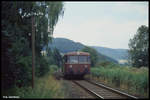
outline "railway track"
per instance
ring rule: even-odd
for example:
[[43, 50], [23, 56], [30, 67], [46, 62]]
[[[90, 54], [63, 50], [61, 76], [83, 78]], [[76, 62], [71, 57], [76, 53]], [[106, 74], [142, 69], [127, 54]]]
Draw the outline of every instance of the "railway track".
[[117, 90], [113, 89], [109, 87], [103, 86], [105, 85], [100, 84], [85, 80], [73, 80], [73, 82], [82, 88], [89, 92], [93, 95], [94, 95], [98, 98], [105, 99], [138, 99], [137, 97], [133, 96], [130, 95]]

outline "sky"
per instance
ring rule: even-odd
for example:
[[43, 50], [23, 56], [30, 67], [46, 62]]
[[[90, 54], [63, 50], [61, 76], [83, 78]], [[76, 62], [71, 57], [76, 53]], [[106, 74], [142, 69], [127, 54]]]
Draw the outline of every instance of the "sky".
[[79, 42], [85, 45], [90, 46], [99, 46], [117, 49], [121, 48], [122, 49], [129, 49], [128, 45], [129, 41], [129, 39], [133, 38], [136, 33], [138, 28], [142, 25], [144, 25], [148, 26], [148, 2], [64, 2], [64, 16], [62, 17], [60, 16], [59, 20], [55, 27], [53, 37], [56, 38], [66, 38], [72, 40], [76, 42]]

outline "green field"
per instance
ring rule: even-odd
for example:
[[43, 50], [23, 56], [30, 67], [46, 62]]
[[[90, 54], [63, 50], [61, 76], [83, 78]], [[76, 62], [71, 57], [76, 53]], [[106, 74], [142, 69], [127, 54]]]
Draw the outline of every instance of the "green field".
[[126, 66], [120, 66], [116, 64], [101, 64], [103, 65], [98, 65], [95, 67], [91, 68], [91, 78], [96, 80], [101, 81], [114, 87], [116, 87], [126, 91], [129, 93], [130, 93], [144, 97], [148, 97], [149, 91], [149, 84], [148, 75], [149, 71], [148, 73], [148, 68], [145, 67], [137, 68]]

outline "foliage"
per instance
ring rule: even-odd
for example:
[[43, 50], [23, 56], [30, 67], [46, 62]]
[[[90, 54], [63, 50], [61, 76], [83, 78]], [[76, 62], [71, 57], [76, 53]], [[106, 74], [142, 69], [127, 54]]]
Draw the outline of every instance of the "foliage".
[[63, 3], [61, 2], [44, 2], [49, 6], [48, 11], [48, 16], [50, 28], [51, 29], [50, 33], [53, 34], [54, 28], [54, 27], [58, 21], [59, 17], [59, 16], [64, 14]]
[[149, 51], [148, 53], [149, 49], [149, 30], [148, 32], [149, 28], [147, 26], [143, 25], [142, 26], [138, 28], [137, 33], [135, 34], [133, 39], [130, 39], [129, 44], [130, 51], [129, 49], [130, 58], [132, 66], [139, 67], [143, 66], [147, 66], [148, 68], [149, 62], [149, 58], [148, 60], [149, 56]]
[[93, 77], [97, 77], [104, 80], [107, 80], [108, 83], [112, 83], [113, 84], [117, 87], [119, 87], [126, 86], [128, 91], [136, 92], [138, 94], [142, 94], [146, 93], [147, 95], [148, 91], [149, 84], [148, 77], [148, 69], [140, 69], [131, 67], [127, 67], [127, 66], [122, 67], [118, 65], [117, 66], [112, 64], [109, 64], [104, 67], [100, 66], [99, 66], [91, 68], [91, 73]]
[[[1, 13], [2, 17], [1, 18], [2, 22], [1, 24], [2, 30], [1, 34], [2, 38], [2, 48], [1, 52], [2, 56], [2, 91], [4, 91], [16, 85], [20, 87], [28, 85], [32, 84], [31, 83], [32, 57], [31, 42], [32, 24], [31, 15], [34, 14], [36, 30], [35, 31], [35, 50], [36, 56], [35, 67], [36, 75], [38, 76], [42, 76], [48, 72], [49, 68], [48, 63], [49, 65], [48, 59], [44, 58], [41, 54], [41, 49], [42, 51], [43, 46], [47, 45], [50, 40], [51, 40], [51, 36], [47, 36], [53, 34], [53, 30], [49, 32], [48, 27], [52, 28], [53, 29], [57, 22], [60, 15], [63, 15], [63, 11], [64, 11], [62, 2], [44, 2], [46, 1], [40, 2], [35, 2], [15, 1], [10, 1], [8, 2], [4, 1], [3, 0], [1, 9], [2, 8]], [[48, 18], [47, 16], [48, 13]]]
[[56, 47], [53, 51], [53, 57], [56, 65], [60, 67], [61, 65], [62, 67], [62, 61], [63, 63], [62, 56], [60, 54], [58, 49]]
[[85, 46], [82, 50], [81, 48], [81, 51], [90, 53], [91, 61], [91, 66], [95, 66], [96, 64], [104, 62], [108, 62], [117, 63], [117, 61], [113, 59], [99, 53], [93, 48]]
[[95, 49], [88, 47], [86, 47], [81, 50], [82, 51], [90, 53], [91, 62], [91, 66], [95, 66], [96, 62], [97, 64], [98, 58], [98, 53]]
[[21, 55], [18, 59], [18, 60], [16, 64], [16, 80], [15, 78], [16, 82], [16, 85], [20, 87], [28, 85], [31, 85], [31, 83], [30, 83], [32, 79], [32, 68], [31, 70], [32, 66], [32, 57], [30, 56], [22, 57]]
[[50, 70], [51, 75], [52, 74], [58, 70], [60, 68], [56, 65], [51, 65], [49, 66]]
[[112, 63], [108, 61], [104, 61], [103, 62], [99, 62], [95, 65], [97, 66], [104, 67], [106, 67]]
[[22, 88], [15, 87], [15, 92], [14, 90], [15, 94], [13, 95], [16, 95], [20, 97], [21, 98], [45, 98], [49, 99], [52, 98], [64, 98], [64, 91], [62, 90], [63, 86], [62, 88], [62, 83], [57, 81], [58, 80], [56, 80], [49, 74], [48, 74], [43, 77], [36, 79], [36, 81], [35, 88], [33, 89], [30, 87], [20, 87]]
[[47, 59], [43, 56], [39, 57], [36, 59], [37, 63], [36, 61], [35, 71], [37, 72], [35, 72], [38, 77], [40, 77], [46, 74], [49, 70], [49, 64]]
[[63, 60], [62, 56], [57, 48], [51, 49], [49, 46], [47, 49], [47, 56], [44, 57], [47, 59], [47, 60], [50, 66], [51, 65], [56, 65], [60, 67], [61, 65], [62, 67]]

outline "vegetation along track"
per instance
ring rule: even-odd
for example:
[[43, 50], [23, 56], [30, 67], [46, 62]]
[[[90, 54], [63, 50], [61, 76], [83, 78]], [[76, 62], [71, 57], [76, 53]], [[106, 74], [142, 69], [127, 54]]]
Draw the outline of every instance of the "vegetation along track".
[[130, 95], [119, 91], [105, 86], [100, 84], [95, 83], [90, 81], [82, 80], [73, 80], [74, 84], [75, 83], [89, 92], [94, 95], [98, 97], [98, 98], [105, 99], [139, 99], [137, 97], [133, 96]]

